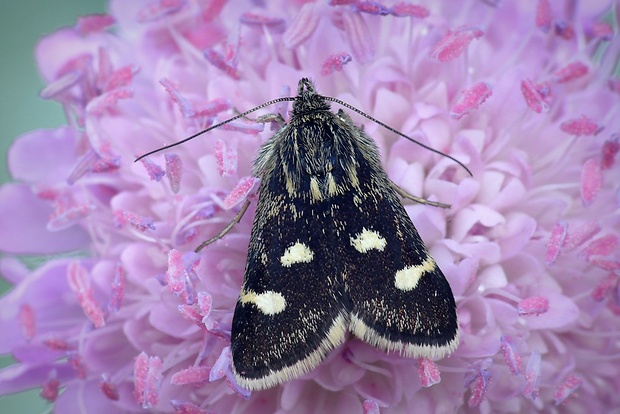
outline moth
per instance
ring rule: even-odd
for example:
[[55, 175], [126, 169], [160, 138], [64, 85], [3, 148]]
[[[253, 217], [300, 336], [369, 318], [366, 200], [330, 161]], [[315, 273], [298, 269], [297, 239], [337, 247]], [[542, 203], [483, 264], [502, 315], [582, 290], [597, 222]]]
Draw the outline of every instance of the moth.
[[[244, 278], [232, 321], [231, 340], [232, 369], [238, 385], [251, 390], [266, 389], [300, 376], [316, 368], [329, 353], [344, 342], [348, 333], [379, 349], [415, 358], [440, 358], [454, 351], [460, 341], [455, 301], [449, 284], [428, 251], [399, 199], [398, 195], [418, 201], [422, 200], [407, 193], [391, 181], [382, 167], [378, 149], [374, 142], [344, 111], [332, 112], [328, 101], [334, 99], [318, 95], [310, 79], [302, 78], [299, 83], [289, 122], [261, 146], [253, 166], [253, 175], [260, 178], [259, 196], [250, 239]], [[250, 202], [246, 203], [231, 224], [220, 234], [202, 244], [197, 250], [219, 238], [240, 220]]]

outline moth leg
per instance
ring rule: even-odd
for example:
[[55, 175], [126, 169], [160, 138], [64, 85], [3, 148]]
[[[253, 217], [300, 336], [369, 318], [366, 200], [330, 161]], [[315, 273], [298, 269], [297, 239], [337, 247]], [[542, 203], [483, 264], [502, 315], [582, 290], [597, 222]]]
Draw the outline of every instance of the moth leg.
[[413, 201], [418, 203], [423, 204], [429, 205], [442, 208], [450, 208], [452, 205], [432, 201], [412, 195], [392, 181], [390, 179], [390, 182], [395, 191], [402, 197]]
[[240, 210], [226, 227], [219, 233], [215, 236], [205, 241], [196, 248], [194, 252], [198, 252], [205, 247], [226, 235], [241, 219], [248, 208], [251, 200], [246, 200]]
[[256, 118], [255, 122], [260, 123], [274, 123], [280, 127], [278, 128], [282, 128], [286, 123], [286, 122], [282, 116], [278, 113], [272, 113], [268, 114], [262, 115]]

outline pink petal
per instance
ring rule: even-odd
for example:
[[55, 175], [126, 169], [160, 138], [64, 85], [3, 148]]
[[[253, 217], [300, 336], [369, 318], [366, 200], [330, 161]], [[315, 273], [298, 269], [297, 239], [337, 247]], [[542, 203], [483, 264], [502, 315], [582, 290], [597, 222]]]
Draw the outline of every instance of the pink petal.
[[42, 385], [42, 388], [39, 394], [42, 398], [50, 402], [55, 402], [59, 394], [60, 383], [56, 378], [51, 378]]
[[120, 397], [116, 384], [111, 381], [108, 375], [102, 374], [98, 385], [104, 395], [109, 399], [113, 401], [118, 401]]
[[26, 304], [22, 304], [19, 309], [19, 320], [24, 336], [29, 340], [33, 339], [36, 333], [36, 315], [34, 309], [30, 305]]
[[572, 231], [568, 233], [564, 242], [563, 250], [570, 251], [580, 246], [589, 240], [601, 230], [600, 225], [594, 221], [587, 221], [582, 224]]
[[539, 296], [535, 296], [520, 300], [518, 305], [518, 309], [519, 315], [535, 315], [537, 316], [548, 311], [549, 307], [549, 301], [547, 298]]
[[397, 17], [411, 17], [424, 18], [429, 17], [430, 13], [429, 9], [423, 6], [402, 2], [394, 5], [390, 8], [390, 13]]
[[174, 409], [176, 414], [212, 414], [212, 412], [201, 409], [196, 405], [190, 402], [183, 402], [175, 400], [171, 400], [170, 403]]
[[524, 396], [529, 399], [533, 400], [537, 398], [539, 393], [539, 389], [541, 376], [541, 354], [536, 351], [531, 354], [526, 367], [525, 376], [526, 383], [523, 392]]
[[351, 48], [356, 61], [360, 63], [365, 63], [369, 61], [374, 57], [375, 51], [374, 45], [370, 31], [365, 21], [361, 15], [357, 13], [343, 13], [342, 20], [348, 43]]
[[450, 116], [455, 119], [461, 119], [480, 106], [483, 103], [492, 95], [492, 90], [489, 84], [482, 82], [480, 82], [462, 91], [460, 96], [456, 103], [451, 107]]
[[592, 136], [598, 134], [603, 128], [590, 118], [584, 115], [579, 118], [571, 119], [560, 124], [560, 129], [565, 132], [578, 136]]
[[247, 198], [249, 194], [251, 194], [256, 185], [259, 181], [258, 179], [250, 176], [242, 178], [226, 197], [224, 200], [224, 206], [226, 209], [230, 209], [237, 205]]
[[90, 275], [86, 269], [77, 262], [73, 261], [69, 265], [67, 269], [67, 279], [71, 288], [76, 294], [78, 302], [82, 308], [84, 313], [96, 329], [105, 325], [105, 315], [104, 313], [94, 298], [94, 292], [90, 284]]
[[569, 375], [557, 388], [554, 394], [554, 402], [556, 406], [557, 406], [563, 403], [569, 398], [574, 395], [581, 386], [583, 382], [580, 378], [574, 375]]
[[603, 40], [609, 40], [613, 37], [614, 31], [610, 24], [606, 22], [596, 22], [592, 27], [592, 31], [594, 36], [599, 38]]
[[344, 65], [352, 61], [352, 57], [348, 54], [344, 52], [339, 53], [330, 55], [322, 64], [321, 75], [327, 75], [332, 73], [335, 71], [342, 71]]
[[285, 47], [292, 49], [296, 48], [305, 42], [314, 34], [319, 22], [320, 14], [316, 4], [312, 3], [306, 3], [299, 11], [290, 24], [282, 36]]
[[198, 385], [209, 382], [209, 374], [212, 368], [208, 367], [196, 366], [192, 366], [177, 372], [171, 377], [171, 383], [178, 385], [194, 384]]
[[109, 27], [115, 23], [115, 19], [111, 16], [106, 14], [93, 14], [90, 15], [78, 17], [76, 26], [76, 30], [82, 35], [99, 32]]
[[554, 25], [554, 30], [557, 35], [565, 40], [569, 40], [573, 39], [575, 35], [575, 31], [573, 26], [571, 22], [565, 21], [556, 21]]
[[431, 52], [430, 57], [442, 62], [447, 62], [455, 59], [463, 53], [472, 40], [480, 38], [484, 35], [484, 29], [480, 27], [461, 27], [454, 30], [455, 31], [449, 30], [442, 40], [436, 45]]
[[180, 186], [181, 180], [183, 173], [183, 163], [181, 157], [176, 154], [165, 154], [166, 170], [166, 175], [169, 181], [170, 187], [173, 193], [177, 194], [180, 190]]
[[237, 166], [238, 156], [237, 149], [236, 145], [227, 145], [225, 141], [218, 139], [215, 145], [215, 155], [219, 174], [224, 177], [232, 176], [236, 174], [237, 170]]
[[603, 186], [603, 176], [600, 164], [596, 159], [590, 157], [584, 164], [582, 169], [580, 191], [583, 203], [586, 207], [590, 205]]
[[547, 249], [545, 257], [546, 264], [550, 266], [555, 263], [561, 251], [565, 241], [567, 233], [568, 227], [568, 222], [562, 221], [555, 224], [551, 232], [550, 238], [547, 244]]
[[215, 67], [219, 69], [224, 73], [234, 79], [240, 79], [240, 76], [238, 72], [236, 67], [225, 59], [224, 55], [217, 51], [212, 48], [206, 48], [203, 53], [206, 59]]
[[431, 360], [426, 358], [422, 358], [418, 360], [418, 377], [423, 388], [424, 387], [429, 387], [440, 382], [441, 380], [440, 372], [438, 368], [435, 363]]
[[171, 249], [168, 255], [168, 268], [166, 272], [166, 284], [171, 293], [178, 295], [184, 291], [185, 287], [185, 267], [183, 261], [183, 254], [175, 249]]
[[384, 16], [390, 14], [390, 9], [387, 7], [377, 2], [371, 1], [358, 1], [351, 6], [354, 11], [366, 13], [374, 15], [382, 15]]
[[120, 263], [117, 263], [115, 267], [114, 278], [110, 286], [111, 290], [110, 297], [107, 308], [109, 313], [117, 312], [121, 307], [123, 299], [125, 292], [127, 273]]
[[516, 348], [516, 346], [510, 336], [505, 335], [501, 337], [501, 349], [505, 360], [510, 370], [513, 375], [519, 375], [522, 369], [522, 359]]
[[144, 23], [160, 19], [168, 15], [173, 14], [181, 9], [185, 5], [185, 0], [151, 0], [147, 5], [140, 9], [137, 16], [136, 15], [138, 21]]
[[67, 227], [57, 231], [49, 231], [47, 225], [49, 216], [53, 213], [48, 203], [35, 196], [27, 185], [15, 184], [6, 184], [0, 188], [0, 227], [2, 231], [0, 235], [0, 249], [7, 253], [26, 254], [31, 254], [35, 253], [39, 255], [57, 253], [78, 250], [89, 244], [90, 237], [80, 226]]
[[380, 414], [380, 410], [378, 404], [375, 400], [369, 399], [368, 399], [364, 401], [363, 406], [363, 414]]
[[158, 182], [165, 176], [165, 171], [158, 165], [152, 161], [148, 158], [144, 158], [140, 160], [142, 164], [145, 168], [151, 180]]
[[538, 28], [540, 28], [543, 32], [548, 33], [551, 27], [551, 23], [552, 19], [551, 14], [550, 5], [548, 0], [539, 0], [537, 6], [535, 23]]
[[43, 129], [30, 132], [18, 137], [10, 149], [8, 155], [8, 165], [14, 179], [24, 182], [41, 184], [48, 183], [64, 183], [68, 176], [75, 161], [77, 148], [80, 135], [73, 129], [66, 127], [60, 127], [56, 129]]
[[109, 91], [102, 94], [89, 101], [86, 108], [89, 114], [96, 116], [101, 116], [108, 110], [115, 109], [119, 101], [125, 99], [133, 98], [133, 91], [127, 88], [122, 88]]
[[136, 401], [145, 409], [153, 408], [157, 406], [159, 402], [159, 390], [162, 378], [162, 370], [163, 368], [161, 359], [157, 356], [149, 357], [145, 352], [141, 352], [136, 359], [134, 366], [134, 396]]
[[122, 88], [129, 86], [132, 82], [135, 74], [139, 72], [139, 70], [136, 66], [128, 65], [122, 67], [115, 70], [108, 76], [102, 81], [103, 85], [103, 91], [107, 92], [115, 89]]
[[610, 169], [614, 166], [616, 154], [620, 151], [620, 142], [618, 134], [613, 134], [611, 138], [606, 141], [603, 146], [602, 152], [601, 169], [604, 170]]
[[565, 83], [584, 76], [588, 73], [588, 66], [581, 62], [574, 62], [563, 68], [557, 70], [554, 74], [554, 79], [559, 83]]
[[593, 256], [607, 256], [612, 254], [617, 249], [620, 242], [618, 236], [614, 234], [609, 234], [592, 241], [581, 253], [580, 251], [580, 256], [584, 258], [589, 261]]
[[[543, 296], [534, 297], [531, 304], [527, 304], [527, 308], [531, 313], [524, 316], [526, 322], [530, 330], [540, 330], [559, 329], [569, 326], [575, 322], [580, 314], [580, 309], [575, 302], [573, 298], [565, 296], [560, 293], [550, 291]], [[545, 299], [547, 300], [548, 306], [545, 306]], [[546, 309], [545, 313], [537, 313]]]
[[277, 17], [266, 14], [262, 14], [251, 12], [245, 12], [240, 16], [239, 21], [242, 23], [249, 26], [253, 26], [262, 31], [263, 26], [274, 33], [281, 33], [285, 31], [286, 25], [286, 21], [282, 18]]
[[618, 276], [613, 273], [609, 273], [595, 288], [592, 292], [591, 296], [595, 300], [600, 302], [604, 300], [613, 290], [618, 283]]
[[226, 377], [227, 373], [231, 368], [231, 358], [230, 347], [224, 347], [221, 352], [219, 356], [213, 365], [210, 371], [209, 377], [209, 381], [212, 382], [219, 380]]
[[538, 113], [549, 111], [549, 107], [551, 96], [550, 85], [546, 82], [544, 82], [537, 84], [527, 78], [521, 82], [521, 91], [525, 99], [527, 106], [535, 112]]

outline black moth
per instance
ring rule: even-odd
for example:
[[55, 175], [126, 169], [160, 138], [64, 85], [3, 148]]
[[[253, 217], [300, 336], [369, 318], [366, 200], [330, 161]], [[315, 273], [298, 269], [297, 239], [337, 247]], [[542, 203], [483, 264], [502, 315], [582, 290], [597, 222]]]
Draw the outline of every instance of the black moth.
[[408, 357], [440, 358], [457, 349], [459, 338], [455, 301], [450, 286], [423, 243], [397, 195], [418, 200], [391, 182], [382, 167], [376, 145], [342, 110], [332, 113], [327, 98], [317, 94], [311, 81], [305, 78], [299, 82], [290, 121], [262, 146], [254, 164], [253, 174], [261, 179], [259, 198], [252, 230], [243, 284], [233, 317], [231, 338], [232, 366], [237, 382], [243, 387], [254, 390], [265, 389], [302, 375], [316, 368], [329, 352], [344, 342], [347, 332], [384, 351], [396, 351]]

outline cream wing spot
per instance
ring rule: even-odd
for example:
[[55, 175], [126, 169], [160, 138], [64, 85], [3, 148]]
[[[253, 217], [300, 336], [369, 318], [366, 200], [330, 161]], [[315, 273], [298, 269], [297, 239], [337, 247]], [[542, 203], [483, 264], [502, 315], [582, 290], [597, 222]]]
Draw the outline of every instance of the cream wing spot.
[[385, 239], [378, 232], [364, 228], [363, 228], [362, 232], [351, 238], [351, 244], [357, 251], [361, 253], [365, 253], [369, 251], [374, 249], [379, 251], [383, 251], [387, 243]]
[[253, 303], [264, 315], [274, 315], [283, 311], [286, 307], [286, 301], [283, 295], [277, 292], [271, 291], [267, 291], [258, 295], [255, 292], [249, 291], [241, 295], [240, 298], [241, 303]]
[[426, 259], [422, 264], [414, 266], [408, 266], [403, 269], [396, 272], [395, 279], [395, 286], [399, 289], [405, 291], [410, 291], [414, 289], [425, 272], [429, 272], [435, 269], [436, 264], [430, 255]]
[[289, 267], [297, 263], [308, 263], [312, 261], [314, 254], [310, 248], [301, 242], [297, 241], [295, 244], [287, 248], [282, 256], [280, 260], [282, 265], [286, 267]]

